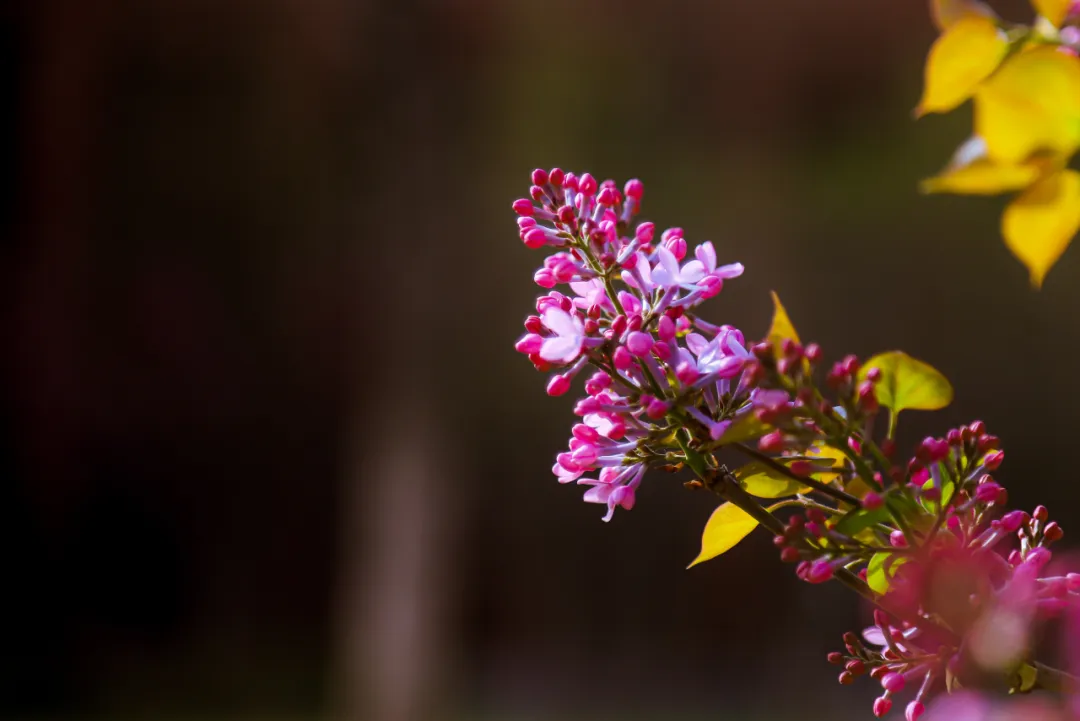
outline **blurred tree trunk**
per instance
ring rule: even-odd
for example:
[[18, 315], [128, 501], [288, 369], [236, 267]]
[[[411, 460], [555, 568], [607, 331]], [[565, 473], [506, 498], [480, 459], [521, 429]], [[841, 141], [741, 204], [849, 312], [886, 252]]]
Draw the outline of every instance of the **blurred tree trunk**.
[[457, 189], [449, 189], [448, 157], [461, 137], [444, 123], [462, 67], [462, 35], [450, 40], [454, 47], [445, 53], [432, 49], [447, 42], [447, 4], [438, 2], [381, 3], [368, 19], [365, 48], [373, 75], [365, 88], [363, 115], [362, 167], [369, 184], [361, 227], [348, 251], [355, 274], [353, 347], [357, 355], [357, 381], [343, 488], [341, 570], [337, 600], [338, 628], [337, 709], [344, 717], [369, 721], [417, 721], [441, 716], [449, 704], [452, 624], [448, 623], [456, 597], [455, 508], [459, 506], [463, 485], [454, 473], [455, 426], [445, 411], [447, 374], [441, 367], [438, 346], [446, 331], [436, 320], [445, 316], [446, 249], [459, 242], [444, 219], [454, 217]]

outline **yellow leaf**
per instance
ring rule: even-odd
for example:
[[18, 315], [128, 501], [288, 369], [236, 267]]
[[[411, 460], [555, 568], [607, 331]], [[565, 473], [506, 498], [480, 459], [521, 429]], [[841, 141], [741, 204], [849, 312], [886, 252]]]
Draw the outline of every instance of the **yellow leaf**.
[[875, 394], [880, 404], [890, 409], [893, 423], [899, 412], [906, 409], [927, 410], [938, 410], [951, 403], [953, 396], [952, 386], [942, 374], [931, 366], [900, 351], [892, 351], [876, 355], [865, 362], [858, 373], [859, 381], [865, 380], [871, 369], [876, 368], [880, 371], [880, 378], [874, 385]]
[[943, 192], [979, 195], [991, 195], [1025, 188], [1032, 184], [1041, 174], [1054, 165], [1052, 159], [1033, 159], [1022, 164], [997, 163], [986, 157], [986, 142], [978, 136], [972, 136], [959, 147], [946, 167], [940, 174], [920, 183], [920, 190], [925, 193]]
[[1015, 199], [1006, 209], [1002, 219], [1002, 231], [1008, 248], [1028, 268], [1032, 285], [1039, 288], [1048, 272], [1065, 250], [1080, 227], [1080, 172], [1066, 170], [1045, 177]]
[[1048, 46], [1033, 46], [1010, 58], [991, 76], [978, 86], [975, 92], [975, 133], [986, 141], [987, 157], [999, 163], [1014, 164], [1027, 160], [1035, 151], [1041, 150], [1068, 157], [1080, 146], [1080, 60]]
[[931, 13], [935, 24], [939, 30], [946, 30], [964, 17], [978, 16], [994, 18], [995, 14], [988, 6], [977, 0], [930, 0]]
[[781, 354], [784, 340], [790, 339], [798, 343], [799, 337], [787, 313], [778, 296], [775, 292], [770, 292], [774, 303], [774, 313], [772, 322], [766, 339], [772, 344], [774, 351], [777, 355]]
[[736, 470], [733, 474], [741, 486], [749, 493], [757, 497], [775, 499], [806, 492], [811, 489], [805, 486], [770, 466], [760, 462], [754, 461]]
[[[834, 467], [839, 469], [843, 467], [847, 457], [843, 451], [820, 443], [815, 443], [807, 449], [806, 455], [815, 457], [821, 459], [819, 465], [825, 465]], [[829, 483], [839, 478], [840, 472], [820, 472], [812, 475], [813, 478], [823, 483]]]
[[758, 525], [757, 521], [741, 509], [729, 502], [721, 505], [710, 516], [703, 533], [701, 551], [687, 569], [723, 554], [735, 546]]
[[924, 75], [924, 92], [915, 113], [917, 117], [933, 112], [946, 112], [952, 110], [970, 97], [977, 86], [997, 69], [1008, 49], [1008, 39], [991, 18], [974, 15], [961, 18], [950, 26], [934, 43], [928, 55]]
[[988, 160], [980, 160], [968, 166], [950, 171], [926, 180], [920, 184], [920, 190], [925, 193], [948, 193], [978, 195], [993, 195], [1025, 188], [1037, 179], [1039, 172], [1038, 167], [1030, 164], [996, 164]]
[[1032, 0], [1032, 4], [1038, 13], [1047, 19], [1056, 27], [1060, 28], [1068, 13], [1072, 0]]

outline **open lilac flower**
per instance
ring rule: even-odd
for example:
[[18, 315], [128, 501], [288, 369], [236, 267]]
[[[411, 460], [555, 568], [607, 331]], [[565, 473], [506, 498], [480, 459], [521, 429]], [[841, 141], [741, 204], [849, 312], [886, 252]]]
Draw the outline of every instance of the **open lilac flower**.
[[555, 335], [544, 340], [539, 350], [540, 357], [549, 362], [570, 363], [576, 359], [581, 353], [585, 336], [583, 323], [578, 317], [558, 308], [548, 308], [541, 316], [544, 326]]

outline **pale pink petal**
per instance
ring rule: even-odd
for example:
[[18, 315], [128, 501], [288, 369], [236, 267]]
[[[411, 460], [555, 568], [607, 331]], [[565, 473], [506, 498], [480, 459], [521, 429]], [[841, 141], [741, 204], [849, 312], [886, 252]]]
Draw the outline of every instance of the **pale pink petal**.
[[599, 503], [603, 504], [608, 502], [608, 499], [613, 490], [613, 486], [609, 485], [595, 485], [587, 490], [584, 495], [583, 500], [589, 503]]
[[557, 337], [545, 339], [539, 353], [540, 357], [546, 361], [568, 363], [574, 360], [580, 354], [581, 346], [581, 338], [560, 336]]
[[705, 349], [709, 345], [709, 341], [703, 336], [697, 333], [690, 333], [686, 335], [685, 339], [687, 346], [695, 356], [699, 356]]
[[706, 275], [706, 269], [704, 265], [701, 261], [696, 260], [687, 262], [683, 267], [681, 273], [681, 280], [685, 283], [695, 283]]
[[710, 272], [716, 269], [716, 255], [714, 247], [711, 241], [706, 241], [695, 248], [695, 256]]
[[549, 329], [560, 336], [571, 336], [576, 335], [576, 330], [573, 319], [570, 314], [560, 308], [554, 308], [553, 307], [545, 310], [542, 316], [542, 323]]
[[741, 276], [745, 270], [743, 264], [739, 263], [735, 263], [731, 264], [728, 264], [715, 269], [714, 275], [723, 279], [729, 279]]
[[865, 641], [870, 644], [876, 646], [883, 647], [887, 644], [882, 630], [876, 626], [872, 626], [863, 630], [862, 635]]

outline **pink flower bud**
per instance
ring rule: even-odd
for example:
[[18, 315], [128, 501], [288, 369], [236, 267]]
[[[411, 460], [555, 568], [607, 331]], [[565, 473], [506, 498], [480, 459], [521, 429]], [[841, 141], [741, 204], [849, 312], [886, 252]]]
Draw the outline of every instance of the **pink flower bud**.
[[539, 352], [543, 344], [543, 338], [537, 334], [529, 333], [518, 340], [514, 348], [519, 352], [527, 354], [533, 354]]
[[873, 491], [868, 491], [862, 500], [862, 504], [865, 509], [869, 511], [873, 511], [881, 508], [884, 504], [884, 500], [880, 495]]
[[890, 533], [890, 543], [893, 547], [900, 548], [906, 548], [908, 544], [905, 536], [902, 531], [897, 530]]
[[901, 673], [891, 672], [884, 675], [881, 680], [881, 685], [886, 690], [895, 693], [903, 690], [905, 683], [905, 678]]
[[912, 700], [907, 706], [905, 712], [906, 721], [917, 721], [925, 712], [925, 707], [923, 703], [917, 700]]
[[597, 182], [591, 174], [586, 172], [581, 177], [578, 181], [577, 190], [587, 197], [593, 196], [596, 192], [598, 188]]
[[686, 256], [687, 250], [687, 244], [684, 238], [680, 237], [669, 238], [665, 243], [665, 247], [669, 249], [677, 260], [681, 261]]
[[807, 477], [813, 472], [813, 466], [811, 462], [807, 460], [800, 459], [789, 464], [789, 470], [795, 475], [801, 477]]
[[553, 273], [548, 269], [544, 268], [536, 271], [534, 275], [534, 282], [541, 287], [548, 289], [555, 287], [557, 284]]
[[1051, 522], [1044, 528], [1044, 539], [1048, 542], [1055, 542], [1062, 539], [1065, 533], [1057, 522]]
[[601, 189], [597, 197], [598, 204], [608, 207], [616, 205], [617, 199], [617, 192], [615, 189], [608, 186]]
[[667, 315], [662, 315], [658, 321], [657, 332], [658, 337], [664, 341], [671, 341], [676, 335], [676, 330], [675, 321]]
[[611, 328], [616, 335], [621, 335], [626, 330], [628, 323], [627, 317], [625, 315], [619, 314], [612, 322]]
[[624, 187], [624, 192], [626, 196], [632, 198], [637, 201], [640, 201], [643, 196], [643, 183], [638, 179], [632, 179], [627, 181]]
[[769, 453], [779, 452], [783, 448], [784, 440], [782, 433], [779, 431], [773, 431], [766, 434], [759, 439], [758, 446], [759, 450]]
[[512, 205], [513, 210], [520, 216], [532, 216], [534, 212], [534, 205], [529, 199], [521, 198], [522, 199], [515, 200]]
[[1048, 564], [1052, 558], [1052, 553], [1049, 549], [1042, 547], [1037, 547], [1030, 550], [1024, 560], [1024, 563], [1029, 565], [1039, 571]]
[[1004, 459], [1004, 451], [996, 451], [986, 456], [983, 462], [984, 467], [988, 470], [992, 471], [997, 469], [1000, 466]]
[[806, 575], [806, 581], [813, 584], [818, 584], [826, 582], [833, 577], [834, 570], [832, 564], [825, 560], [819, 560], [812, 563]]
[[876, 717], [881, 717], [889, 713], [892, 707], [892, 701], [888, 698], [883, 696], [875, 699], [873, 706], [873, 712]]
[[628, 336], [626, 342], [626, 348], [634, 355], [641, 357], [648, 355], [652, 348], [653, 340], [650, 334], [634, 330]]
[[652, 419], [656, 420], [664, 417], [670, 409], [670, 404], [660, 399], [652, 398], [646, 406], [646, 415]]
[[648, 244], [652, 242], [655, 230], [655, 225], [651, 222], [643, 222], [638, 225], [635, 230], [635, 237], [641, 244]]
[[627, 350], [625, 346], [618, 346], [613, 353], [612, 358], [616, 369], [624, 371], [630, 368], [633, 363], [633, 358], [630, 352]]
[[523, 241], [526, 246], [532, 249], [537, 249], [543, 247], [547, 242], [547, 235], [543, 229], [538, 227], [533, 227], [526, 231], [522, 236]]
[[1001, 527], [1008, 533], [1014, 533], [1022, 526], [1028, 522], [1029, 518], [1028, 514], [1021, 510], [1014, 510], [1004, 515], [1000, 520]]
[[990, 481], [982, 484], [976, 487], [975, 496], [980, 503], [995, 503], [1002, 488], [997, 482]]
[[531, 177], [532, 185], [541, 186], [548, 182], [548, 174], [544, 169], [539, 168], [532, 170]]
[[564, 171], [557, 167], [550, 169], [548, 176], [548, 182], [555, 187], [562, 187], [564, 176]]
[[569, 390], [571, 383], [569, 379], [564, 375], [553, 375], [548, 383], [546, 389], [548, 396], [560, 396], [564, 394]]

